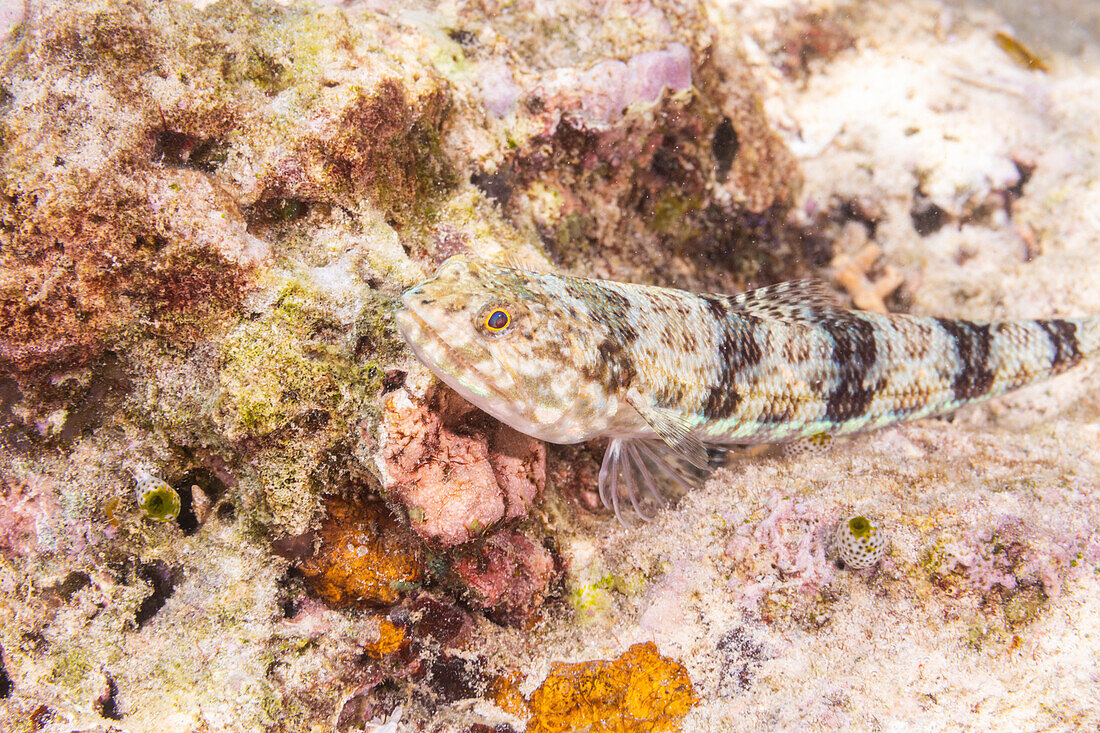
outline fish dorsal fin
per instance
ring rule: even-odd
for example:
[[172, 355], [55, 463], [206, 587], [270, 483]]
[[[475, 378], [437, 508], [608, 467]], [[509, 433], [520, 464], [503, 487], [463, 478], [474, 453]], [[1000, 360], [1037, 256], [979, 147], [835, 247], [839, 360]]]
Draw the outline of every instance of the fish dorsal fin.
[[709, 453], [704, 443], [697, 437], [693, 435], [682, 413], [652, 405], [646, 400], [629, 395], [627, 400], [634, 408], [648, 425], [661, 439], [665, 444], [693, 466], [701, 470], [707, 470], [709, 466]]
[[784, 282], [748, 291], [737, 295], [725, 296], [732, 311], [745, 313], [758, 318], [788, 322], [806, 321], [811, 313], [836, 312], [843, 308], [834, 295], [823, 281], [811, 279], [802, 279]]

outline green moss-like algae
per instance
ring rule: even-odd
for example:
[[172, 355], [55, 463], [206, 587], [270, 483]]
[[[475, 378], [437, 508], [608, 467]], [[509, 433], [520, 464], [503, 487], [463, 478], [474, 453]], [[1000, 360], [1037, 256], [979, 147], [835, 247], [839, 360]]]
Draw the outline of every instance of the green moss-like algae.
[[358, 363], [346, 345], [334, 342], [330, 335], [341, 328], [317, 304], [316, 298], [301, 283], [289, 282], [282, 288], [274, 308], [257, 320], [243, 322], [226, 336], [226, 364], [219, 374], [224, 397], [222, 406], [229, 430], [267, 435], [291, 419], [315, 408], [330, 413], [353, 411], [371, 398], [381, 385], [378, 363], [372, 361]]

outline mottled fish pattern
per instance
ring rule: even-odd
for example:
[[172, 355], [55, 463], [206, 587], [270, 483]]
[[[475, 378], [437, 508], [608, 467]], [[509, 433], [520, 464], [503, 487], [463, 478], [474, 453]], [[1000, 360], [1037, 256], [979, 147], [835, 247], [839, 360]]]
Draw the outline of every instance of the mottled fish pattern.
[[712, 465], [716, 451], [736, 445], [789, 441], [824, 434], [847, 434], [944, 413], [1063, 372], [1100, 349], [1100, 317], [982, 322], [862, 312], [841, 307], [817, 283], [798, 280], [731, 296], [587, 279], [502, 267], [459, 256], [446, 261], [433, 278], [406, 292], [396, 322], [417, 356], [446, 383], [487, 412], [525, 433], [553, 443], [573, 443], [598, 437], [611, 438], [600, 477], [601, 497], [617, 513], [629, 504], [645, 518], [648, 503], [698, 483]]

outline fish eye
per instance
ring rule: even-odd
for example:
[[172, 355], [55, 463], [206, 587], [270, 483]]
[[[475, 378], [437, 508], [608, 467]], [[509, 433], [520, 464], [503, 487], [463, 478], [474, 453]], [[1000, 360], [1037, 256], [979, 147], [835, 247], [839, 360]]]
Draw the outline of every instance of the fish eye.
[[511, 316], [507, 311], [501, 308], [497, 308], [490, 311], [484, 322], [485, 328], [492, 333], [498, 333], [508, 327], [511, 322]]

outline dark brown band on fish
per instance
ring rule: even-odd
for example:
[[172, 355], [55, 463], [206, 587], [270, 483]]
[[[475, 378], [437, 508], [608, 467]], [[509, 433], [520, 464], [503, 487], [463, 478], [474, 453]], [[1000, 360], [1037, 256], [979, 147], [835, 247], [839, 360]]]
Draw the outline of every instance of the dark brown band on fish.
[[1052, 345], [1051, 371], [1056, 373], [1063, 371], [1077, 364], [1082, 358], [1079, 348], [1076, 324], [1059, 319], [1036, 321], [1037, 325], [1045, 331]]
[[994, 381], [994, 374], [989, 368], [990, 348], [992, 340], [989, 324], [976, 324], [970, 321], [942, 319], [937, 318], [936, 321], [953, 340], [959, 362], [959, 369], [952, 383], [952, 387], [956, 400], [968, 400], [983, 396], [988, 392]]
[[597, 346], [593, 362], [582, 367], [582, 372], [586, 378], [599, 382], [612, 392], [617, 392], [630, 386], [638, 374], [631, 356], [631, 348], [640, 335], [630, 319], [632, 304], [624, 295], [612, 289], [579, 279], [571, 278], [565, 282], [565, 291], [571, 297], [587, 305], [606, 329], [606, 337]]
[[882, 384], [868, 384], [867, 376], [877, 361], [878, 352], [873, 325], [857, 316], [831, 314], [822, 318], [819, 325], [830, 335], [834, 345], [832, 357], [837, 372], [837, 382], [826, 399], [826, 418], [837, 423], [864, 415]]
[[637, 373], [628, 351], [624, 350], [619, 342], [612, 339], [606, 339], [600, 343], [597, 349], [598, 358], [595, 376], [610, 392], [615, 393], [629, 388]]
[[741, 315], [731, 316], [726, 298], [706, 295], [701, 297], [714, 320], [712, 325], [716, 344], [718, 373], [715, 382], [711, 385], [703, 406], [703, 414], [707, 419], [716, 420], [727, 419], [735, 413], [742, 400], [742, 396], [737, 387], [738, 377], [743, 371], [760, 363], [763, 357], [763, 353], [755, 333], [755, 319]]
[[594, 288], [588, 297], [597, 301], [597, 312], [604, 313], [611, 335], [623, 349], [628, 349], [637, 339], [639, 334], [636, 329], [631, 323], [629, 315], [633, 307], [630, 301], [622, 294], [607, 288]]

